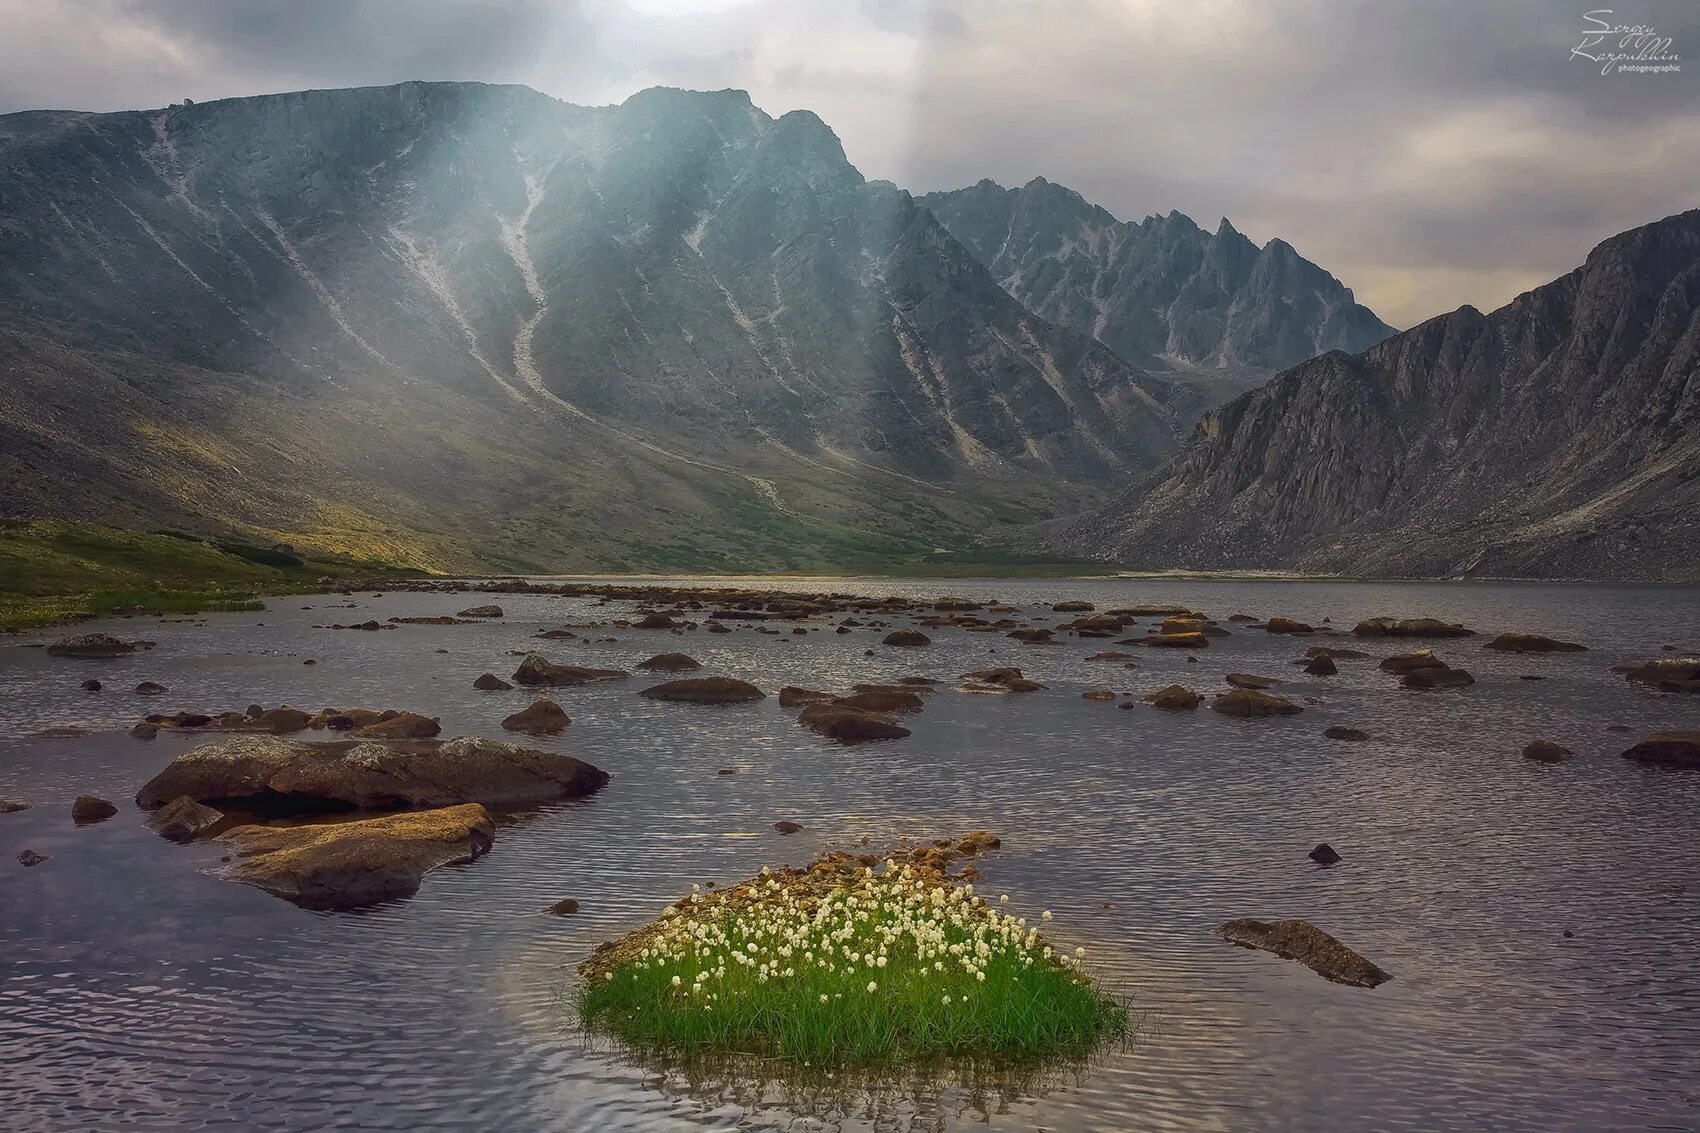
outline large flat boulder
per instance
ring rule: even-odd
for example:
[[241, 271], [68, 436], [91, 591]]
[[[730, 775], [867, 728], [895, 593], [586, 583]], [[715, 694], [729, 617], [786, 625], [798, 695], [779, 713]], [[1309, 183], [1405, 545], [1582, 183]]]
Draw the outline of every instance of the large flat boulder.
[[494, 841], [495, 824], [485, 807], [475, 803], [360, 820], [285, 827], [249, 825], [233, 828], [218, 839], [230, 845], [237, 860], [226, 871], [227, 878], [244, 882], [309, 908], [351, 909], [410, 896], [418, 890], [427, 872], [445, 865], [468, 862], [488, 851]]
[[474, 802], [492, 806], [520, 806], [588, 795], [606, 783], [608, 774], [576, 758], [469, 736], [453, 740], [305, 742], [268, 736], [236, 736], [208, 744], [182, 754], [139, 790], [135, 801], [150, 811], [183, 795], [202, 803], [219, 802], [277, 814], [335, 810], [377, 810], [438, 807]]
[[700, 704], [730, 704], [765, 699], [765, 693], [755, 685], [737, 678], [721, 677], [678, 678], [641, 690], [640, 695], [652, 699]]
[[1487, 649], [1502, 652], [1527, 653], [1575, 652], [1586, 651], [1586, 647], [1578, 643], [1564, 641], [1538, 634], [1514, 632], [1508, 632], [1499, 635], [1485, 645]]
[[1266, 922], [1250, 918], [1241, 918], [1226, 923], [1213, 930], [1214, 935], [1244, 947], [1267, 951], [1287, 959], [1297, 960], [1330, 981], [1351, 986], [1373, 988], [1393, 977], [1330, 935], [1304, 920], [1294, 919]]

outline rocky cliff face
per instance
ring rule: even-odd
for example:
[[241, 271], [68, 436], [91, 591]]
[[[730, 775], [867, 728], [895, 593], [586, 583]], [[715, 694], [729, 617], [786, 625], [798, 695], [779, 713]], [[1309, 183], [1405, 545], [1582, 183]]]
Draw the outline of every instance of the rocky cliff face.
[[7, 510], [246, 531], [451, 565], [479, 560], [511, 566], [783, 566], [929, 548], [1080, 501], [1171, 454], [1197, 396], [1145, 373], [1096, 340], [1025, 309], [907, 192], [861, 178], [821, 120], [803, 111], [771, 119], [739, 92], [645, 91], [617, 107], [575, 108], [523, 88], [411, 82], [396, 87], [286, 94], [120, 114], [37, 112], [0, 117], [0, 435]]
[[1700, 580], [1700, 211], [1691, 211], [1615, 236], [1595, 248], [1581, 268], [1487, 315], [1467, 306], [1398, 335], [1355, 357], [1333, 352], [1303, 364], [1208, 415], [1175, 461], [1127, 489], [1110, 507], [1058, 531], [1053, 542], [1138, 566], [1213, 569], [1277, 568], [1394, 576], [1512, 576]]
[[1178, 378], [1233, 392], [1328, 350], [1360, 351], [1394, 333], [1333, 277], [1277, 238], [1260, 248], [1224, 221], [1213, 235], [1177, 211], [1135, 223], [1121, 221], [1073, 191], [1040, 178], [1014, 190], [986, 180], [960, 190], [930, 194], [920, 199], [1015, 298], [1043, 317], [1097, 338], [1140, 366], [1174, 370]]

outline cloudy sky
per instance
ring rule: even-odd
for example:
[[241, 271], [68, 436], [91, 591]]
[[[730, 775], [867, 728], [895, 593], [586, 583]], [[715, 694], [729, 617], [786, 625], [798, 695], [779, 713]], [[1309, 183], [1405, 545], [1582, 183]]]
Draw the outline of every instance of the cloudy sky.
[[1075, 188], [1124, 219], [1178, 208], [1210, 228], [1224, 214], [1255, 240], [1279, 235], [1342, 279], [1385, 319], [1401, 327], [1467, 302], [1486, 309], [1571, 268], [1605, 235], [1700, 203], [1700, 4], [1689, 0], [1619, 0], [1604, 20], [1653, 26], [1682, 60], [1680, 73], [1602, 75], [1600, 65], [1578, 57], [1592, 0], [820, 0], [0, 0], [0, 112], [32, 108], [124, 109], [309, 87], [378, 84], [416, 78], [521, 82], [574, 103], [609, 103], [650, 85], [745, 89], [770, 113], [811, 108], [833, 126], [861, 171], [920, 192], [991, 178], [1012, 185], [1040, 175]]

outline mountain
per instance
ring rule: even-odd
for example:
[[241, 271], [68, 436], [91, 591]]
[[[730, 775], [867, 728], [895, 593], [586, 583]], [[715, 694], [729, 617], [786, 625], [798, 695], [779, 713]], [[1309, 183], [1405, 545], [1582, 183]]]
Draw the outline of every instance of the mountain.
[[1195, 391], [1150, 375], [1091, 336], [1026, 309], [909, 193], [858, 174], [828, 126], [806, 111], [770, 118], [742, 92], [645, 91], [614, 107], [574, 107], [521, 87], [408, 82], [394, 87], [292, 93], [114, 114], [43, 111], [0, 116], [0, 474], [7, 486], [0, 512], [270, 537], [310, 549], [385, 555], [442, 568], [800, 568], [921, 555], [1085, 503], [1170, 456], [1202, 404]]
[[1700, 211], [1689, 211], [1612, 237], [1593, 250], [1581, 267], [1487, 315], [1467, 306], [1390, 338], [1356, 357], [1336, 351], [1302, 364], [1208, 415], [1174, 461], [1130, 487], [1108, 507], [1056, 531], [1053, 543], [1139, 567], [1264, 568], [1388, 576], [1503, 576], [1696, 581], [1700, 569]]
[[1224, 220], [1213, 235], [1179, 212], [1126, 223], [1067, 188], [1038, 177], [1021, 188], [1007, 189], [987, 179], [962, 189], [925, 195], [921, 200], [1014, 297], [1040, 316], [1094, 337], [1141, 367], [1174, 371], [1176, 378], [1232, 394], [1330, 349], [1357, 353], [1394, 333], [1337, 280], [1277, 238], [1260, 248]]

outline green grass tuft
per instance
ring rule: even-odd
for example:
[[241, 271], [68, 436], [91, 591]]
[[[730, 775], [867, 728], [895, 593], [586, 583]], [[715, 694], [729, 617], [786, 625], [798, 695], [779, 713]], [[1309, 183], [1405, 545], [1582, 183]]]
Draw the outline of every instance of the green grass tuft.
[[873, 870], [830, 858], [809, 870], [767, 874], [728, 890], [694, 895], [670, 908], [660, 921], [599, 952], [580, 969], [586, 980], [577, 1000], [582, 1023], [636, 1049], [671, 1049], [687, 1055], [732, 1052], [813, 1064], [874, 1064], [942, 1057], [1078, 1058], [1129, 1030], [1128, 1010], [1085, 977], [1078, 954], [1056, 955], [1037, 928], [989, 903], [919, 859], [910, 857]]

